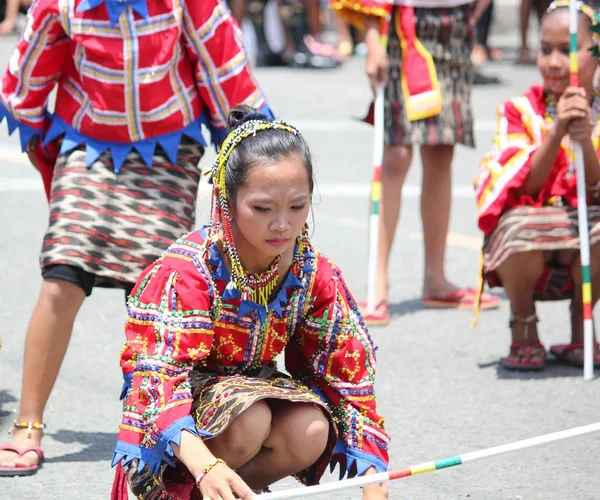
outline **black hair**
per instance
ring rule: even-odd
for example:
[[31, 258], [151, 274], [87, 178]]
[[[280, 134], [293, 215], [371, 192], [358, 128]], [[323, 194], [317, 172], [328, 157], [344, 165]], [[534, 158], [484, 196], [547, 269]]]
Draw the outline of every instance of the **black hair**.
[[[252, 136], [245, 138], [234, 148], [229, 157], [226, 165], [225, 180], [228, 198], [234, 199], [237, 192], [245, 183], [249, 170], [258, 165], [271, 164], [293, 156], [298, 156], [302, 161], [307, 171], [311, 196], [314, 185], [312, 160], [309, 148], [304, 138], [299, 134], [293, 134], [286, 130], [274, 129], [272, 130], [263, 130]], [[255, 109], [246, 105], [239, 105], [231, 110], [228, 118], [229, 126], [231, 131], [242, 124], [250, 120], [256, 120], [273, 121], [268, 117], [260, 113]]]

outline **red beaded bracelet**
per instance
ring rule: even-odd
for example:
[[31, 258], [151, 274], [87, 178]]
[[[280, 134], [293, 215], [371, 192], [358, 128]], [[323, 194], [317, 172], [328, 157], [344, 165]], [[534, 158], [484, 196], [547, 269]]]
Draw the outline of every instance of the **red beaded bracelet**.
[[204, 478], [216, 465], [220, 464], [225, 463], [222, 459], [218, 459], [218, 458], [213, 461], [209, 463], [195, 479], [195, 483], [198, 488], [200, 483]]

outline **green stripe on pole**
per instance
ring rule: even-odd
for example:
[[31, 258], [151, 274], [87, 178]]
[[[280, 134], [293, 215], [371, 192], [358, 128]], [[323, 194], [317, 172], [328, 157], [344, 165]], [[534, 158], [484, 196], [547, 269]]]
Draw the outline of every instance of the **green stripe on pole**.
[[454, 456], [456, 457], [450, 457], [436, 461], [435, 464], [436, 470], [447, 468], [459, 465], [463, 464], [462, 463], [462, 459], [458, 456]]
[[582, 266], [582, 271], [583, 283], [590, 283], [591, 281], [590, 266], [588, 265], [584, 266]]
[[570, 51], [574, 53], [578, 52], [577, 33], [571, 33], [570, 36]]

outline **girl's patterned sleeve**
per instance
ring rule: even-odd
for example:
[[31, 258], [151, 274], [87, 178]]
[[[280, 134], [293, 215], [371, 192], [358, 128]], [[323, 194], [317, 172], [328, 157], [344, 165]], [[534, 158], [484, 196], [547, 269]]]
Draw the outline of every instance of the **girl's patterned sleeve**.
[[0, 121], [5, 117], [11, 134], [18, 127], [23, 151], [34, 136], [43, 136], [46, 123], [46, 112], [48, 97], [59, 78], [67, 56], [70, 42], [61, 25], [58, 10], [58, 0], [35, 0], [28, 13], [26, 25], [17, 45], [10, 58], [8, 67], [2, 78], [0, 94]]
[[265, 97], [253, 75], [243, 44], [241, 31], [224, 0], [185, 0], [183, 27], [186, 47], [195, 70], [196, 85], [203, 102], [208, 108], [210, 125], [214, 143], [220, 144], [227, 135], [228, 126], [227, 119], [230, 110], [237, 105], [246, 104], [255, 108], [273, 118]]
[[381, 18], [382, 21], [389, 16], [393, 7], [393, 0], [329, 0], [330, 6], [342, 17], [351, 24], [359, 28], [363, 28], [366, 16], [369, 16]]
[[332, 469], [337, 461], [340, 465], [340, 478], [347, 472], [349, 477], [362, 474], [372, 466], [379, 472], [387, 471], [389, 437], [383, 428], [383, 418], [377, 413], [374, 387], [376, 366], [375, 348], [355, 302], [344, 281], [338, 268], [320, 255], [318, 260], [312, 293], [297, 331], [286, 350], [286, 367], [291, 375], [302, 380], [328, 404], [338, 428], [339, 438], [333, 456]]
[[561, 149], [555, 161], [553, 169], [546, 183], [536, 196], [522, 195], [521, 189], [531, 169], [532, 157], [541, 145], [545, 134], [544, 117], [535, 110], [536, 99], [530, 92], [501, 104], [497, 109], [496, 128], [494, 144], [490, 152], [482, 159], [479, 172], [474, 185], [476, 193], [479, 228], [487, 234], [493, 231], [501, 215], [506, 209], [523, 205], [534, 206], [542, 206], [545, 200], [549, 199], [556, 186], [552, 186], [553, 173], [564, 168], [568, 161], [565, 152]]
[[138, 458], [140, 470], [146, 463], [155, 474], [163, 462], [173, 464], [171, 443], [179, 444], [183, 429], [195, 435], [209, 435], [196, 427], [191, 414], [192, 398], [188, 375], [193, 366], [200, 363], [210, 352], [213, 337], [212, 322], [210, 318], [210, 291], [207, 282], [182, 268], [175, 270], [158, 260], [155, 265], [144, 272], [131, 294], [128, 305], [125, 330], [126, 342], [121, 354], [121, 364], [125, 381], [123, 394], [124, 400], [123, 417], [112, 463], [113, 467], [123, 459], [123, 466]]

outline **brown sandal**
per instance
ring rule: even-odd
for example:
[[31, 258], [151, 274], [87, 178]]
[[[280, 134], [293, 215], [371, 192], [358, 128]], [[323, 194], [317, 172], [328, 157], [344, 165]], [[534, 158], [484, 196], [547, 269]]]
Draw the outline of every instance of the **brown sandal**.
[[[510, 352], [509, 357], [502, 360], [502, 364], [506, 369], [520, 371], [537, 371], [545, 368], [546, 360], [546, 351], [544, 346], [539, 342], [532, 344], [526, 344], [514, 342], [510, 346]], [[536, 314], [525, 317], [519, 316], [513, 313], [509, 322], [509, 327], [512, 329], [517, 324], [524, 325], [524, 332], [525, 342], [528, 342], [529, 325], [536, 324], [539, 320]]]

